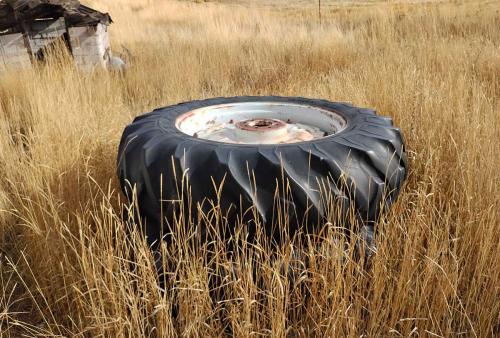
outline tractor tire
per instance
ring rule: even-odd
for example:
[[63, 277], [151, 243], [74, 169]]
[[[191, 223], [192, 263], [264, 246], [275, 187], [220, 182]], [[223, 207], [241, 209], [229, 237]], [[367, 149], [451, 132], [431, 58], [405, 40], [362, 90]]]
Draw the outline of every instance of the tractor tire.
[[[240, 219], [246, 210], [253, 208], [266, 228], [275, 222], [276, 192], [282, 192], [284, 185], [288, 187], [286, 197], [280, 196], [281, 205], [292, 211], [287, 231], [291, 235], [302, 228], [305, 218], [308, 225], [306, 231], [313, 231], [329, 220], [322, 194], [330, 195], [330, 200], [341, 203], [344, 216], [350, 210], [355, 210], [356, 218], [364, 224], [370, 225], [364, 237], [373, 237], [373, 226], [380, 216], [395, 200], [407, 175], [407, 162], [402, 135], [399, 129], [394, 127], [391, 118], [379, 116], [373, 110], [355, 107], [349, 104], [297, 97], [274, 97], [246, 97], [216, 98], [182, 103], [158, 109], [136, 118], [124, 131], [118, 151], [118, 174], [122, 190], [130, 200], [135, 193], [141, 221], [145, 224], [149, 242], [157, 241], [162, 233], [167, 233], [162, 217], [170, 217], [175, 208], [174, 200], [179, 200], [182, 177], [188, 178], [191, 210], [195, 216], [197, 204], [207, 206], [206, 201], [217, 201], [223, 213]], [[223, 182], [222, 189], [218, 195], [216, 187]], [[344, 228], [353, 227], [347, 220]]]

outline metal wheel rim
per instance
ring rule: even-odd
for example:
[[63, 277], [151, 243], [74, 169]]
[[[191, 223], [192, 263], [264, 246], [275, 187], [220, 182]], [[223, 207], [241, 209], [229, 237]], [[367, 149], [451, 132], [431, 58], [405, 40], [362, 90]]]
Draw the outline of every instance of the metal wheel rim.
[[241, 102], [209, 106], [193, 110], [183, 114], [176, 119], [175, 125], [177, 129], [186, 134], [196, 138], [218, 142], [234, 144], [288, 144], [321, 139], [338, 133], [347, 127], [347, 120], [337, 112], [313, 106], [289, 103], [263, 102]]

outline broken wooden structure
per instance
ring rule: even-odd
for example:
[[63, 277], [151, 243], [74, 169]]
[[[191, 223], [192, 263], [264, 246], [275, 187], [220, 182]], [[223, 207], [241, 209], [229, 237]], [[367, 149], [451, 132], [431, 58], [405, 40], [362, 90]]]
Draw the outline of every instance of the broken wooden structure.
[[7, 69], [14, 69], [30, 67], [33, 62], [44, 59], [47, 51], [57, 41], [63, 41], [68, 48], [75, 61], [76, 65], [85, 70], [89, 70], [99, 67], [106, 68], [112, 56], [108, 34], [108, 26], [113, 22], [107, 13], [102, 13], [81, 4], [76, 0], [0, 0], [0, 71]]

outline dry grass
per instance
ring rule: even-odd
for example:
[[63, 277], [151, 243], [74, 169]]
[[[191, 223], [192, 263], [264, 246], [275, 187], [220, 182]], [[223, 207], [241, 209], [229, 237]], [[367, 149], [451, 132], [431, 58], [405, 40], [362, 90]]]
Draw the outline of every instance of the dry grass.
[[[253, 8], [237, 5], [113, 0], [93, 3], [112, 12], [116, 22], [111, 29], [115, 50], [124, 43], [134, 56], [130, 70], [122, 76], [108, 73], [81, 74], [64, 61], [31, 71], [0, 75], [0, 249], [0, 336], [78, 336], [82, 337], [199, 336], [220, 336], [232, 332], [236, 336], [474, 336], [483, 337], [499, 335], [500, 177], [500, 13], [494, 2], [399, 4], [327, 4], [320, 28], [314, 7], [289, 7], [281, 11], [276, 6]], [[326, 241], [322, 247], [298, 248], [291, 244], [277, 249], [279, 254], [271, 255], [269, 248], [243, 242], [233, 257], [226, 256], [224, 243], [215, 241], [216, 254], [183, 237], [168, 249], [166, 293], [158, 292], [152, 257], [144, 241], [121, 220], [121, 199], [115, 176], [115, 157], [121, 132], [132, 117], [155, 107], [197, 98], [240, 94], [273, 94], [318, 97], [376, 108], [381, 114], [391, 116], [404, 132], [410, 156], [411, 172], [406, 188], [389, 216], [379, 225], [378, 250], [369, 269], [363, 268], [332, 241]], [[282, 266], [294, 266], [298, 276], [292, 285]], [[294, 257], [299, 248], [310, 262], [306, 269]], [[224, 294], [224, 302], [211, 302], [213, 293]]]

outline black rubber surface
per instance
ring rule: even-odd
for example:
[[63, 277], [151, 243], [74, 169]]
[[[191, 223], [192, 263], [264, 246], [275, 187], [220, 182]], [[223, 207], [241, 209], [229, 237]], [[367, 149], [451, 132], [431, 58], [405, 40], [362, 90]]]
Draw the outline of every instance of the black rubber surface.
[[[391, 118], [377, 116], [373, 110], [355, 107], [349, 104], [295, 97], [232, 97], [188, 102], [155, 110], [150, 113], [137, 117], [125, 130], [119, 147], [118, 164], [118, 173], [122, 188], [126, 195], [131, 197], [131, 187], [135, 185], [140, 213], [147, 225], [147, 233], [149, 241], [157, 240], [160, 233], [161, 216], [170, 217], [174, 205], [166, 200], [177, 200], [183, 171], [189, 178], [193, 205], [206, 199], [217, 200], [213, 182], [224, 182], [221, 197], [222, 210], [233, 210], [228, 214], [234, 216], [254, 205], [265, 224], [273, 223], [276, 185], [282, 188], [283, 181], [290, 183], [291, 193], [282, 203], [286, 203], [293, 214], [288, 230], [292, 234], [303, 224], [305, 211], [307, 210], [309, 231], [313, 231], [316, 224], [322, 225], [326, 213], [321, 192], [326, 190], [347, 209], [349, 201], [354, 201], [358, 219], [370, 225], [379, 218], [381, 202], [388, 208], [395, 199], [407, 174], [407, 165], [402, 136], [399, 129], [394, 127]], [[176, 118], [185, 113], [206, 106], [248, 101], [285, 102], [314, 106], [339, 113], [347, 120], [347, 128], [336, 134], [317, 140], [291, 144], [263, 145], [249, 145], [229, 144], [195, 138], [183, 133], [175, 127]], [[249, 179], [249, 172], [253, 173], [255, 181]], [[368, 236], [372, 235], [371, 225]]]

